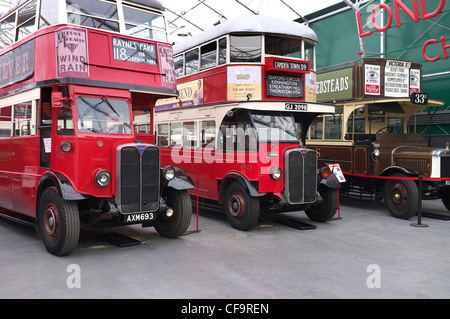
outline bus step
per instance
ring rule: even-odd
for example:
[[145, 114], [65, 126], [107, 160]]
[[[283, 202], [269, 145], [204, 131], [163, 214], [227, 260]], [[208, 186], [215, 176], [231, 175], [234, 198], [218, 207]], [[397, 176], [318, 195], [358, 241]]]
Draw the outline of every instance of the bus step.
[[97, 236], [99, 239], [110, 243], [119, 247], [126, 247], [143, 244], [142, 243], [142, 242], [133, 238], [114, 232], [110, 232], [112, 233], [107, 233], [101, 234]]
[[450, 214], [448, 213], [441, 213], [443, 214], [438, 213], [434, 213], [422, 212], [422, 217], [426, 217], [431, 218], [443, 220], [450, 220]]
[[32, 227], [35, 227], [35, 224], [32, 218], [28, 219], [27, 216], [23, 216], [18, 214], [16, 214], [4, 209], [0, 209], [0, 217], [2, 217], [11, 221], [24, 225]]
[[290, 218], [278, 218], [280, 219], [275, 219], [274, 222], [287, 226], [300, 230], [303, 230], [316, 229], [316, 226], [297, 220]]

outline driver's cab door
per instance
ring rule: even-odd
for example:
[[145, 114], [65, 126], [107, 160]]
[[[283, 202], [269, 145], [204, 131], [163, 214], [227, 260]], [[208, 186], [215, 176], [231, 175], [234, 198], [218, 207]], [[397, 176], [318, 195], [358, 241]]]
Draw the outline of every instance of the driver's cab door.
[[52, 116], [51, 93], [51, 88], [42, 88], [41, 94], [40, 105], [40, 117], [38, 126], [40, 139], [40, 156], [39, 165], [41, 168], [45, 168], [50, 169], [51, 159], [51, 150]]

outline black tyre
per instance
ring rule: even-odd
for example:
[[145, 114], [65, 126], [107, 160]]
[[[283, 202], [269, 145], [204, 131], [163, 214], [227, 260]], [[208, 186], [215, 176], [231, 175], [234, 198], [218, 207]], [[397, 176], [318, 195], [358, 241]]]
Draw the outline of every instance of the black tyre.
[[258, 198], [252, 197], [244, 187], [238, 182], [234, 182], [226, 189], [224, 208], [226, 216], [230, 224], [236, 229], [246, 231], [254, 227], [258, 222], [260, 214], [260, 203]]
[[190, 196], [187, 190], [176, 190], [169, 187], [163, 194], [167, 199], [167, 205], [173, 209], [173, 214], [171, 217], [161, 216], [154, 222], [154, 226], [157, 232], [163, 237], [174, 238], [178, 237], [184, 234], [190, 225], [192, 214], [192, 205]]
[[441, 198], [444, 205], [447, 209], [448, 210], [450, 211], [450, 187], [444, 187], [446, 188], [442, 188], [440, 194], [441, 194]]
[[338, 194], [337, 189], [332, 189], [322, 185], [319, 188], [319, 192], [323, 199], [323, 203], [321, 205], [312, 207], [311, 209], [305, 211], [306, 215], [313, 221], [320, 222], [325, 222], [332, 219], [335, 215], [337, 211], [338, 207]]
[[401, 178], [406, 176], [400, 173], [396, 173], [392, 175], [400, 178], [399, 180], [395, 180], [387, 179], [384, 186], [384, 199], [387, 207], [392, 216], [397, 218], [404, 219], [408, 219], [417, 214], [418, 210], [418, 188], [416, 184], [413, 180], [401, 180]]
[[39, 222], [39, 227], [46, 249], [52, 254], [58, 256], [66, 255], [72, 252], [77, 246], [79, 240], [80, 224], [78, 209], [75, 201], [67, 201], [60, 197], [55, 187], [50, 187], [43, 192], [39, 202], [38, 218]]

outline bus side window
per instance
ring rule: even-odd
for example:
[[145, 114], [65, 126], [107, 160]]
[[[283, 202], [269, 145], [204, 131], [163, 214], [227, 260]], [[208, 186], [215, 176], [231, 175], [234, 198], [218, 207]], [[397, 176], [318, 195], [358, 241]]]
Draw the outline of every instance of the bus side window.
[[11, 106], [7, 106], [5, 107], [1, 107], [0, 110], [0, 137], [10, 137], [11, 135], [12, 114], [12, 108]]
[[26, 136], [32, 134], [32, 104], [31, 100], [26, 102], [20, 103], [14, 105], [14, 119], [13, 124], [14, 132], [13, 136]]
[[199, 71], [199, 52], [198, 48], [195, 49], [190, 51], [185, 54], [185, 74], [188, 75], [195, 73]]
[[215, 121], [202, 121], [201, 126], [201, 145], [204, 149], [206, 147], [210, 148], [214, 148], [215, 137], [216, 131], [215, 133], [216, 124], [215, 126]]
[[72, 111], [71, 106], [69, 102], [64, 102], [62, 107], [57, 109], [57, 135], [74, 135], [74, 127], [73, 122]]
[[170, 123], [170, 145], [168, 146], [182, 146], [182, 124], [178, 122], [179, 123]]
[[169, 144], [169, 125], [167, 124], [158, 124], [157, 128], [158, 142], [158, 146], [168, 146]]
[[152, 111], [147, 108], [143, 108], [135, 107], [133, 104], [132, 112], [133, 110], [134, 124], [134, 129], [136, 134], [150, 134], [152, 133], [151, 126], [151, 112]]
[[261, 62], [261, 43], [262, 39], [260, 35], [253, 36], [241, 35], [231, 35], [230, 39], [230, 44], [231, 48], [230, 53], [230, 62], [238, 62], [242, 63], [249, 62]]
[[329, 116], [325, 117], [325, 139], [341, 139], [342, 133], [342, 116], [340, 115], [335, 115], [333, 116]]
[[183, 68], [184, 55], [180, 55], [175, 57], [174, 56], [175, 73], [177, 78], [182, 76], [184, 75]]
[[227, 38], [223, 38], [219, 40], [219, 51], [218, 64], [221, 65], [226, 64], [227, 50]]
[[247, 111], [241, 110], [236, 110], [237, 124], [237, 134], [236, 138], [237, 148], [238, 151], [257, 151], [257, 146], [256, 133], [251, 121], [250, 117]]
[[319, 139], [319, 140], [323, 139], [323, 117], [321, 116], [319, 116], [315, 118], [311, 124], [310, 129], [310, 134], [309, 138], [312, 139]]
[[218, 143], [218, 149], [225, 151], [234, 151], [236, 143], [236, 125], [235, 110], [229, 110], [223, 120], [221, 124], [219, 133], [220, 135]]
[[200, 64], [200, 69], [202, 69], [211, 68], [216, 66], [217, 46], [217, 42], [215, 41], [201, 47], [200, 49], [201, 53]]
[[393, 117], [388, 117], [387, 120], [388, 132], [393, 133], [404, 133], [404, 122], [403, 118]]
[[183, 139], [183, 145], [184, 147], [193, 148], [197, 148], [198, 134], [197, 122], [184, 122], [183, 125], [183, 135], [182, 133]]

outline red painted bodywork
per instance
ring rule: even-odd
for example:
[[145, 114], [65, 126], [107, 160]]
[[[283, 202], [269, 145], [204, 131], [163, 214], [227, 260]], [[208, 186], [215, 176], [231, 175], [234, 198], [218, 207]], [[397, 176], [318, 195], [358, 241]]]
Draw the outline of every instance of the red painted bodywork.
[[[154, 144], [155, 138], [153, 134], [135, 134], [133, 126], [130, 134], [100, 134], [78, 133], [75, 122], [75, 136], [56, 136], [56, 125], [52, 125], [52, 134], [51, 165], [50, 169], [40, 167], [40, 130], [37, 130], [37, 135], [18, 137], [0, 137], [0, 207], [35, 218], [38, 187], [42, 176], [49, 171], [64, 175], [78, 193], [98, 197], [111, 197], [115, 195], [116, 166], [116, 149], [118, 145], [139, 141]], [[6, 96], [35, 87], [68, 87], [72, 106], [78, 95], [124, 99], [129, 102], [131, 115], [131, 104], [152, 109], [157, 99], [176, 95], [175, 86], [169, 84], [163, 85], [159, 65], [151, 65], [113, 60], [112, 36], [143, 42], [156, 44], [158, 49], [158, 42], [130, 37], [87, 28], [89, 65], [89, 78], [75, 79], [76, 84], [63, 78], [57, 78], [57, 67], [55, 41], [55, 32], [66, 25], [56, 25], [38, 31], [0, 52], [1, 56], [29, 41], [34, 41], [34, 71], [31, 78], [0, 89], [1, 96]], [[96, 172], [101, 169], [107, 169], [112, 175], [112, 182], [106, 187], [101, 187], [96, 184], [94, 178]], [[134, 87], [138, 91], [141, 87], [154, 88], [156, 92], [140, 93], [132, 93], [128, 87]], [[66, 140], [72, 144], [72, 150], [66, 154], [58, 146]], [[53, 119], [56, 119], [57, 108], [52, 108]], [[76, 119], [76, 108], [73, 107], [73, 118]]]
[[232, 152], [232, 155], [227, 154], [222, 151], [199, 149], [175, 148], [161, 147], [161, 166], [171, 165], [176, 166], [185, 171], [196, 185], [196, 189], [189, 190], [192, 195], [197, 195], [198, 190], [198, 196], [214, 200], [219, 200], [219, 190], [218, 185], [225, 177], [231, 173], [238, 173], [246, 178], [249, 182], [258, 182], [259, 192], [264, 193], [271, 193], [281, 198], [281, 193], [284, 189], [284, 179], [273, 180], [268, 173], [271, 167], [276, 166], [280, 167], [285, 172], [283, 156], [282, 155], [287, 148], [299, 147], [300, 144], [283, 143], [278, 145], [276, 151], [280, 155], [274, 158], [269, 158], [266, 151], [270, 150], [270, 144], [259, 144], [259, 152]]
[[[183, 148], [183, 149], [160, 146], [161, 154], [161, 166], [174, 165], [184, 170], [196, 185], [196, 189], [189, 190], [191, 194], [201, 197], [218, 201], [220, 196], [218, 184], [222, 182], [229, 174], [235, 172], [241, 175], [251, 182], [258, 182], [258, 189], [260, 193], [271, 193], [280, 198], [282, 197], [281, 193], [284, 189], [284, 177], [274, 181], [270, 176], [269, 171], [272, 166], [279, 166], [285, 173], [283, 153], [288, 148], [299, 147], [301, 143], [293, 144], [282, 143], [274, 145], [279, 156], [275, 158], [267, 158], [267, 151], [271, 146], [267, 144], [259, 144], [259, 154], [252, 152], [234, 152], [234, 161], [229, 161], [226, 154], [221, 151], [213, 150]], [[237, 64], [219, 66], [177, 79], [177, 85], [203, 79], [203, 104], [208, 105], [226, 102], [234, 102], [227, 99], [227, 67], [242, 65], [261, 66], [262, 101], [279, 101], [304, 102], [306, 98], [291, 98], [267, 96], [265, 78], [268, 74], [291, 76], [301, 76], [303, 80], [303, 89], [305, 93], [305, 74], [310, 72], [310, 64], [307, 60], [301, 62], [307, 65], [307, 71], [287, 70], [274, 67], [274, 60], [298, 63], [300, 61], [279, 57], [265, 57], [265, 63]]]

